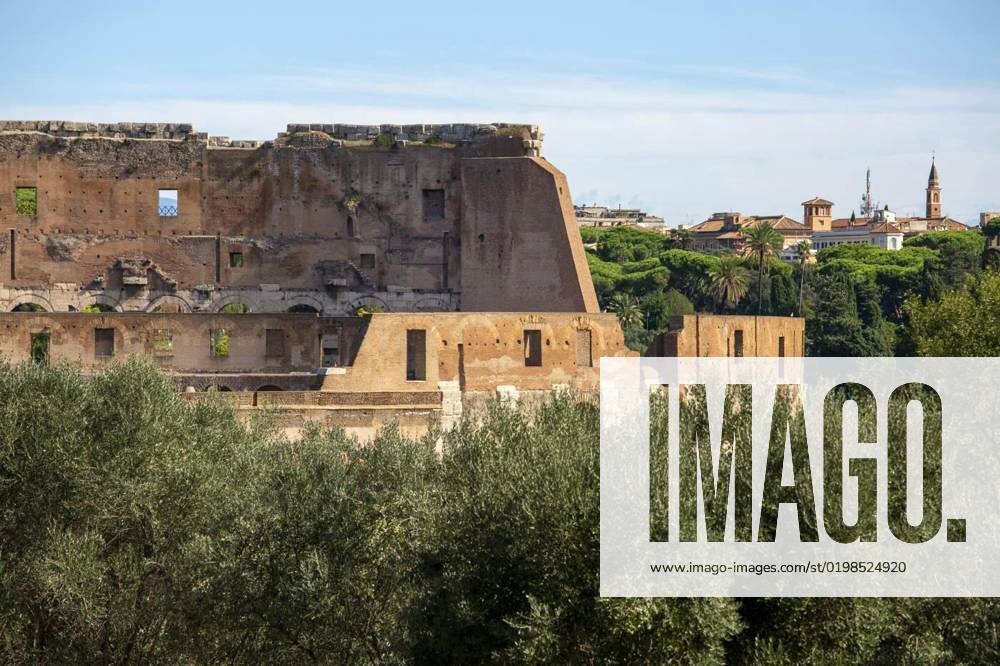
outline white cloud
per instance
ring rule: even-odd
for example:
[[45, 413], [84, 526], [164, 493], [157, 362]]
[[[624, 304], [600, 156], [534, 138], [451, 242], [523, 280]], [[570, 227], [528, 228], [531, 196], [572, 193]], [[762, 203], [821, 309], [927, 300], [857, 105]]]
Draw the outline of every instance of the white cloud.
[[[981, 208], [1000, 208], [994, 174], [1000, 173], [1000, 88], [899, 88], [853, 96], [788, 91], [736, 90], [702, 90], [676, 85], [575, 77], [525, 79], [515, 75], [469, 73], [467, 77], [394, 76], [348, 69], [242, 81], [244, 91], [266, 91], [271, 99], [231, 98], [123, 99], [94, 104], [10, 105], [0, 108], [0, 115], [12, 118], [193, 122], [202, 131], [239, 138], [269, 138], [290, 122], [406, 123], [411, 122], [534, 122], [546, 133], [546, 155], [568, 175], [578, 201], [637, 202], [675, 223], [697, 221], [716, 210], [800, 214], [799, 202], [818, 194], [837, 202], [836, 214], [848, 215], [860, 195], [866, 165], [872, 167], [877, 197], [902, 212], [921, 208], [930, 151], [936, 148], [943, 179], [945, 211], [962, 219], [973, 220]], [[794, 80], [796, 72], [770, 72], [771, 79]], [[735, 70], [722, 72], [751, 79], [756, 72]]]

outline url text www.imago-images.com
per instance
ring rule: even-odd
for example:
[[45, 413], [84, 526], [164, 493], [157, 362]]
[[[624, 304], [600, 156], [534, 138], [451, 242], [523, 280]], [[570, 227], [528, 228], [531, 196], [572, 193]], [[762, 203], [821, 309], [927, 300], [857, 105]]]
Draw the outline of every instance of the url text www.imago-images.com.
[[1000, 376], [1000, 358], [617, 358], [601, 360], [601, 592], [602, 596], [1000, 596], [1000, 529], [996, 526], [1000, 508], [1000, 422], [996, 376]]

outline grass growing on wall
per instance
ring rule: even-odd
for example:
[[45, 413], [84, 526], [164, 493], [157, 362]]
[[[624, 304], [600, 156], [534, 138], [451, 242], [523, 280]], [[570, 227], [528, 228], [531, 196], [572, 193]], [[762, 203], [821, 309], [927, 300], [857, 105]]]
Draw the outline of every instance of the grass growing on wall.
[[33, 187], [19, 187], [15, 189], [16, 211], [17, 215], [34, 216], [37, 214], [37, 190]]

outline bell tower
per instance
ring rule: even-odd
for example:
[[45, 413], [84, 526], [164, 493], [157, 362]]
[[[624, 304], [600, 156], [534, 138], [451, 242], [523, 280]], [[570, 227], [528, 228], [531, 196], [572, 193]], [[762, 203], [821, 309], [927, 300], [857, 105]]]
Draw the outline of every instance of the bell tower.
[[813, 231], [831, 231], [832, 211], [833, 202], [816, 197], [807, 201], [803, 202], [804, 225], [809, 229]]
[[926, 218], [941, 218], [941, 190], [939, 177], [934, 157], [932, 157], [932, 164], [928, 180], [928, 185], [926, 189]]

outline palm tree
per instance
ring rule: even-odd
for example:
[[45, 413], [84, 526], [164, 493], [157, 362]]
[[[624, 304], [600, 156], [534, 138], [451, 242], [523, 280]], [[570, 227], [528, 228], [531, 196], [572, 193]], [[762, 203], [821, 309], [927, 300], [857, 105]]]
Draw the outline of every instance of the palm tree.
[[622, 330], [643, 326], [643, 314], [640, 308], [636, 297], [625, 294], [616, 294], [611, 300], [609, 304], [609, 309], [616, 314]]
[[762, 296], [763, 288], [763, 277], [766, 271], [767, 259], [777, 255], [781, 250], [784, 240], [783, 236], [769, 223], [760, 222], [743, 230], [744, 240], [744, 253], [748, 256], [753, 256], [757, 258], [758, 268], [758, 298], [757, 315], [761, 313], [763, 300]]
[[808, 240], [803, 240], [798, 242], [795, 249], [796, 257], [798, 259], [800, 270], [800, 287], [799, 292], [798, 315], [803, 317], [803, 309], [804, 287], [806, 267], [807, 262], [811, 256], [811, 242]]
[[723, 307], [734, 307], [747, 295], [750, 277], [749, 271], [742, 265], [738, 257], [731, 255], [724, 255], [719, 258], [717, 265], [709, 271], [709, 291], [719, 304]]

